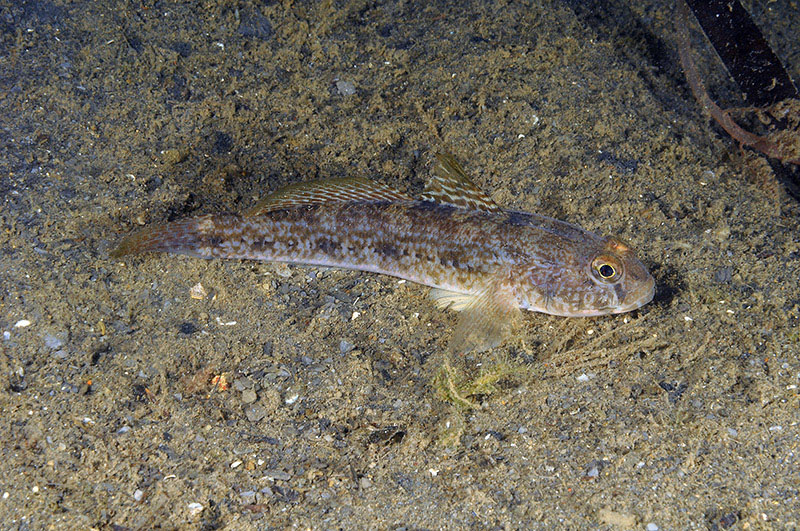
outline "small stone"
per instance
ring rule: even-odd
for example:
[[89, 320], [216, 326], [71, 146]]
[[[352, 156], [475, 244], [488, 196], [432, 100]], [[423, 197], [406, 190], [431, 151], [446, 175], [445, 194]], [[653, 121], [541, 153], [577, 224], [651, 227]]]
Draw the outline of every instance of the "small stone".
[[256, 401], [257, 397], [256, 392], [251, 389], [247, 389], [242, 392], [242, 397], [241, 395], [242, 402], [246, 404], [250, 404]]
[[14, 324], [14, 328], [22, 328], [30, 326], [31, 322], [30, 321], [26, 319], [21, 319], [23, 320], [19, 320]]
[[273, 413], [279, 409], [281, 402], [281, 397], [279, 392], [275, 389], [270, 388], [262, 391], [261, 403], [262, 403], [264, 408], [267, 413]]
[[268, 40], [272, 36], [274, 31], [268, 18], [263, 15], [257, 10], [248, 8], [243, 8], [240, 12], [239, 16], [240, 22], [238, 33], [245, 37], [252, 38], [256, 38], [262, 40]]
[[192, 516], [196, 516], [200, 514], [204, 509], [203, 505], [199, 503], [193, 502], [195, 503], [189, 503], [187, 507], [188, 507], [189, 511]]
[[63, 333], [59, 333], [53, 334], [48, 333], [43, 336], [43, 339], [46, 347], [52, 350], [57, 350], [64, 345], [64, 336], [67, 334]]
[[202, 284], [198, 282], [198, 283], [191, 287], [189, 291], [191, 298], [197, 300], [201, 300], [205, 299], [208, 295], [208, 293]]
[[369, 488], [372, 486], [372, 482], [369, 478], [365, 477], [361, 477], [363, 478], [360, 478], [359, 483], [360, 488], [364, 490]]
[[599, 518], [602, 523], [609, 524], [621, 529], [631, 529], [635, 528], [637, 524], [637, 520], [635, 516], [628, 514], [622, 513], [608, 509], [601, 509], [598, 514]]
[[288, 394], [284, 401], [287, 405], [291, 405], [295, 403], [299, 398], [299, 394], [297, 393], [291, 393], [289, 394]]
[[291, 479], [291, 475], [283, 471], [277, 470], [266, 470], [264, 473], [264, 478], [268, 479], [277, 480], [287, 481]]
[[659, 526], [652, 522], [651, 522], [646, 525], [646, 530], [649, 531], [657, 531], [659, 530]]
[[184, 322], [179, 325], [179, 333], [186, 335], [191, 335], [193, 334], [198, 330], [195, 324], [191, 322]]
[[267, 412], [263, 406], [259, 404], [253, 404], [245, 407], [245, 414], [247, 418], [250, 422], [258, 422], [266, 416]]
[[249, 490], [240, 493], [240, 497], [243, 504], [248, 505], [254, 504], [256, 501], [256, 491]]
[[133, 494], [133, 496], [134, 500], [138, 502], [142, 500], [144, 494], [142, 490], [137, 489]]
[[342, 354], [346, 354], [352, 350], [353, 350], [354, 346], [355, 345], [346, 340], [341, 340], [339, 345], [340, 353]]
[[173, 149], [166, 149], [161, 152], [163, 162], [168, 165], [173, 165], [177, 164], [181, 162], [185, 159], [188, 154], [184, 154], [177, 149], [171, 148]]
[[253, 381], [246, 377], [241, 377], [234, 380], [233, 385], [234, 389], [241, 392], [247, 389], [253, 389], [254, 385]]
[[341, 80], [336, 82], [336, 88], [340, 95], [345, 96], [350, 96], [356, 94], [356, 89], [353, 83], [348, 81], [343, 81]]

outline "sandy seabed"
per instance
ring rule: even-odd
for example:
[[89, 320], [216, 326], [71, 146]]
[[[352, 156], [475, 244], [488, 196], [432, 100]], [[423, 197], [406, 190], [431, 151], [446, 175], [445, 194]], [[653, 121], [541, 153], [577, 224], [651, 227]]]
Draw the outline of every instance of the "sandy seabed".
[[[0, 361], [0, 527], [7, 529], [308, 529], [796, 529], [800, 520], [800, 328], [800, 207], [755, 182], [737, 147], [697, 108], [678, 66], [671, 5], [562, 2], [45, 2], [0, 2]], [[414, 194], [420, 192], [437, 149], [451, 149], [483, 189], [502, 205], [552, 216], [632, 243], [658, 281], [656, 301], [632, 314], [582, 319], [529, 314], [518, 337], [473, 364], [507, 360], [527, 368], [462, 414], [438, 397], [427, 360], [446, 347], [456, 315], [435, 308], [421, 287], [386, 277], [344, 271], [151, 255], [116, 262], [108, 255], [119, 238], [144, 224], [211, 212], [244, 210], [269, 191], [308, 178], [368, 176]], [[799, 8], [789, 1], [749, 6], [794, 78], [800, 80]], [[737, 97], [708, 46], [695, 34], [695, 54], [715, 97], [734, 103]]]

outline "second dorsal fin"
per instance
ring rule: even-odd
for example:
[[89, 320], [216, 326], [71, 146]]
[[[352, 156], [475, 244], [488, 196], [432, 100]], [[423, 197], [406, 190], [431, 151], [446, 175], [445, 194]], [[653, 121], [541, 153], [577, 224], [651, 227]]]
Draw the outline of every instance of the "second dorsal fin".
[[499, 206], [473, 183], [466, 174], [463, 168], [450, 153], [435, 153], [438, 162], [434, 169], [434, 174], [429, 180], [421, 197], [422, 200], [436, 202], [473, 210], [495, 212], [502, 210]]
[[276, 191], [259, 201], [244, 214], [248, 216], [255, 216], [282, 209], [329, 202], [354, 202], [395, 201], [410, 200], [410, 197], [386, 185], [361, 177], [352, 177], [348, 178], [315, 180], [293, 184]]

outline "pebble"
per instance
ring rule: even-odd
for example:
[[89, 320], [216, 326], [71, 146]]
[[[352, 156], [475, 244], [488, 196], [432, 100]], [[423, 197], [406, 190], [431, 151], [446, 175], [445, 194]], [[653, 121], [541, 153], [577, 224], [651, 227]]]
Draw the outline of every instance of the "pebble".
[[26, 319], [21, 319], [23, 320], [18, 320], [14, 325], [15, 328], [23, 328], [29, 326], [30, 326], [31, 322], [30, 321]]
[[352, 350], [353, 350], [354, 346], [354, 344], [346, 340], [341, 340], [339, 345], [340, 353], [342, 354], [346, 354]]
[[659, 530], [659, 526], [652, 522], [647, 524], [646, 529], [648, 531], [657, 531]]
[[266, 470], [264, 473], [264, 478], [267, 479], [287, 481], [291, 479], [291, 475], [286, 472], [277, 470]]
[[243, 403], [250, 404], [256, 401], [257, 395], [255, 391], [251, 389], [245, 389], [242, 393], [241, 398]]
[[208, 295], [207, 291], [202, 284], [198, 282], [198, 283], [190, 288], [189, 292], [192, 299], [199, 300], [205, 299]]
[[350, 96], [356, 94], [356, 89], [353, 83], [348, 81], [340, 81], [342, 80], [336, 82], [336, 88], [340, 95], [345, 96]]
[[187, 507], [188, 507], [189, 511], [192, 516], [195, 516], [201, 513], [204, 509], [203, 505], [199, 503], [195, 502], [193, 503], [189, 503]]
[[263, 406], [259, 404], [253, 404], [245, 407], [245, 414], [247, 418], [250, 422], [258, 422], [266, 416], [267, 412]]
[[601, 509], [598, 514], [599, 518], [602, 523], [610, 524], [617, 528], [626, 529], [635, 529], [637, 526], [637, 518], [634, 516], [629, 514], [617, 512], [609, 509]]
[[251, 490], [240, 492], [240, 497], [243, 504], [248, 505], [256, 503], [256, 492]]
[[297, 393], [291, 393], [289, 394], [288, 394], [284, 401], [287, 405], [291, 405], [295, 403], [299, 398], [299, 394]]
[[246, 377], [241, 377], [234, 380], [233, 385], [234, 389], [238, 391], [243, 391], [247, 389], [253, 389], [254, 385], [253, 381]]
[[137, 489], [133, 494], [133, 496], [134, 500], [138, 502], [142, 500], [144, 494], [142, 490]]
[[273, 389], [267, 389], [262, 391], [261, 401], [267, 413], [274, 413], [280, 406], [281, 402], [281, 398], [280, 394], [277, 390]]
[[61, 332], [61, 333], [54, 334], [46, 333], [43, 337], [44, 342], [46, 347], [52, 350], [56, 350], [63, 346], [64, 342], [63, 336], [65, 336], [65, 333]]

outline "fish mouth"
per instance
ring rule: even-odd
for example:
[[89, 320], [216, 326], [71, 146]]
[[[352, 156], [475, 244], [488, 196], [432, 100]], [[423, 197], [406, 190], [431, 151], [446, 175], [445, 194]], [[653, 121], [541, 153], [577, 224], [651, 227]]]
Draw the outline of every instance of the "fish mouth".
[[644, 283], [635, 290], [627, 294], [623, 301], [617, 305], [594, 308], [579, 311], [573, 314], [584, 317], [588, 317], [626, 313], [637, 309], [651, 302], [654, 297], [655, 291], [655, 282], [653, 278], [649, 278], [647, 282]]
[[631, 292], [629, 292], [622, 304], [613, 309], [611, 313], [617, 314], [634, 310], [647, 304], [653, 300], [655, 293], [655, 280], [651, 277], [644, 283], [635, 290]]

